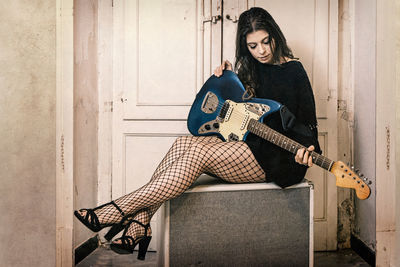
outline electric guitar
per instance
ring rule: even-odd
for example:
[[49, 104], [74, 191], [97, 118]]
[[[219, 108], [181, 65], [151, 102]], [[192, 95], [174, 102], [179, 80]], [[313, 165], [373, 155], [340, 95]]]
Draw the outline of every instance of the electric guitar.
[[[305, 148], [304, 146], [269, 127], [263, 123], [264, 118], [273, 113], [279, 111], [282, 105], [275, 101], [267, 99], [253, 98], [249, 101], [243, 101], [242, 96], [245, 90], [242, 84], [235, 73], [231, 71], [224, 71], [224, 74], [218, 78], [214, 75], [209, 78], [198, 93], [189, 113], [187, 122], [189, 131], [192, 135], [199, 136], [216, 135], [225, 141], [235, 141], [246, 140], [248, 133], [252, 133], [296, 155], [298, 149]], [[335, 175], [336, 179], [336, 186], [355, 189], [357, 197], [361, 199], [367, 199], [371, 192], [366, 178], [361, 175], [362, 179], [354, 171], [341, 161], [333, 161], [324, 156], [313, 151], [310, 154], [313, 163], [329, 171]]]

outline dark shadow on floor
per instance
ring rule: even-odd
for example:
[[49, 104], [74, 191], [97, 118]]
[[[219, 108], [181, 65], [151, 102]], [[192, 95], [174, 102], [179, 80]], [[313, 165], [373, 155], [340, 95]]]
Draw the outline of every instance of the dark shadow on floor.
[[[104, 266], [121, 267], [133, 266], [152, 267], [157, 266], [157, 252], [147, 252], [145, 261], [137, 260], [137, 253], [135, 250], [134, 254], [122, 255], [117, 254], [105, 247], [100, 247], [81, 262], [75, 266], [80, 267], [106, 267]], [[314, 257], [314, 267], [369, 267], [369, 265], [358, 255], [351, 249], [346, 249], [334, 252], [315, 252]]]

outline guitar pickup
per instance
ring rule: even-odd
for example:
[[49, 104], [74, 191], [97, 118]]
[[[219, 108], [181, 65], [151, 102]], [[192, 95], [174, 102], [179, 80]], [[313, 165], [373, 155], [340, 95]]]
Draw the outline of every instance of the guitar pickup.
[[244, 130], [246, 127], [248, 123], [250, 116], [247, 114], [246, 114], [241, 124], [240, 129], [240, 130]]
[[226, 113], [226, 115], [224, 119], [226, 121], [228, 121], [234, 108], [232, 105], [229, 105], [229, 107]]

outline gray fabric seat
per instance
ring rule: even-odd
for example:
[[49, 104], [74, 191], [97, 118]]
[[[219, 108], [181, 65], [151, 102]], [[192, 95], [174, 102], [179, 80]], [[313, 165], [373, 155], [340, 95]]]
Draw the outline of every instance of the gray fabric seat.
[[299, 184], [283, 189], [272, 183], [229, 184], [208, 175], [203, 175], [198, 180], [188, 191], [177, 198], [170, 200], [167, 206], [167, 233], [162, 257], [165, 264], [171, 266], [311, 266], [313, 254], [312, 225], [312, 184], [306, 180]]

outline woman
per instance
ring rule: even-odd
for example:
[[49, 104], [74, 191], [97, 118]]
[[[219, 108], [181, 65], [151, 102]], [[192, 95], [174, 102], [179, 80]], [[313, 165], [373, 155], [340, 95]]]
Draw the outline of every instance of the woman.
[[[159, 165], [148, 183], [135, 191], [94, 209], [83, 209], [75, 212], [76, 217], [90, 229], [96, 232], [107, 226], [113, 226], [104, 238], [109, 240], [123, 228], [123, 236], [113, 241], [110, 247], [118, 253], [132, 253], [135, 246], [139, 244], [139, 259], [144, 259], [151, 237], [150, 220], [162, 203], [181, 194], [191, 186], [201, 173], [211, 173], [227, 182], [238, 183], [273, 181], [283, 187], [298, 183], [303, 179], [308, 166], [312, 166], [312, 160], [308, 152], [315, 150], [320, 153], [317, 137], [314, 97], [306, 74], [300, 62], [295, 60], [280, 29], [268, 12], [260, 8], [253, 8], [241, 14], [238, 25], [236, 45], [236, 59], [235, 68], [246, 89], [245, 96], [273, 99], [287, 106], [296, 116], [300, 131], [296, 128], [283, 130], [280, 114], [268, 117], [267, 123], [277, 130], [307, 146], [308, 150], [300, 149], [295, 156], [254, 135], [250, 134], [244, 142], [224, 142], [216, 137], [204, 137], [184, 136], [177, 139]], [[213, 72], [217, 77], [222, 75], [224, 69], [232, 70], [232, 66], [227, 60]]]

